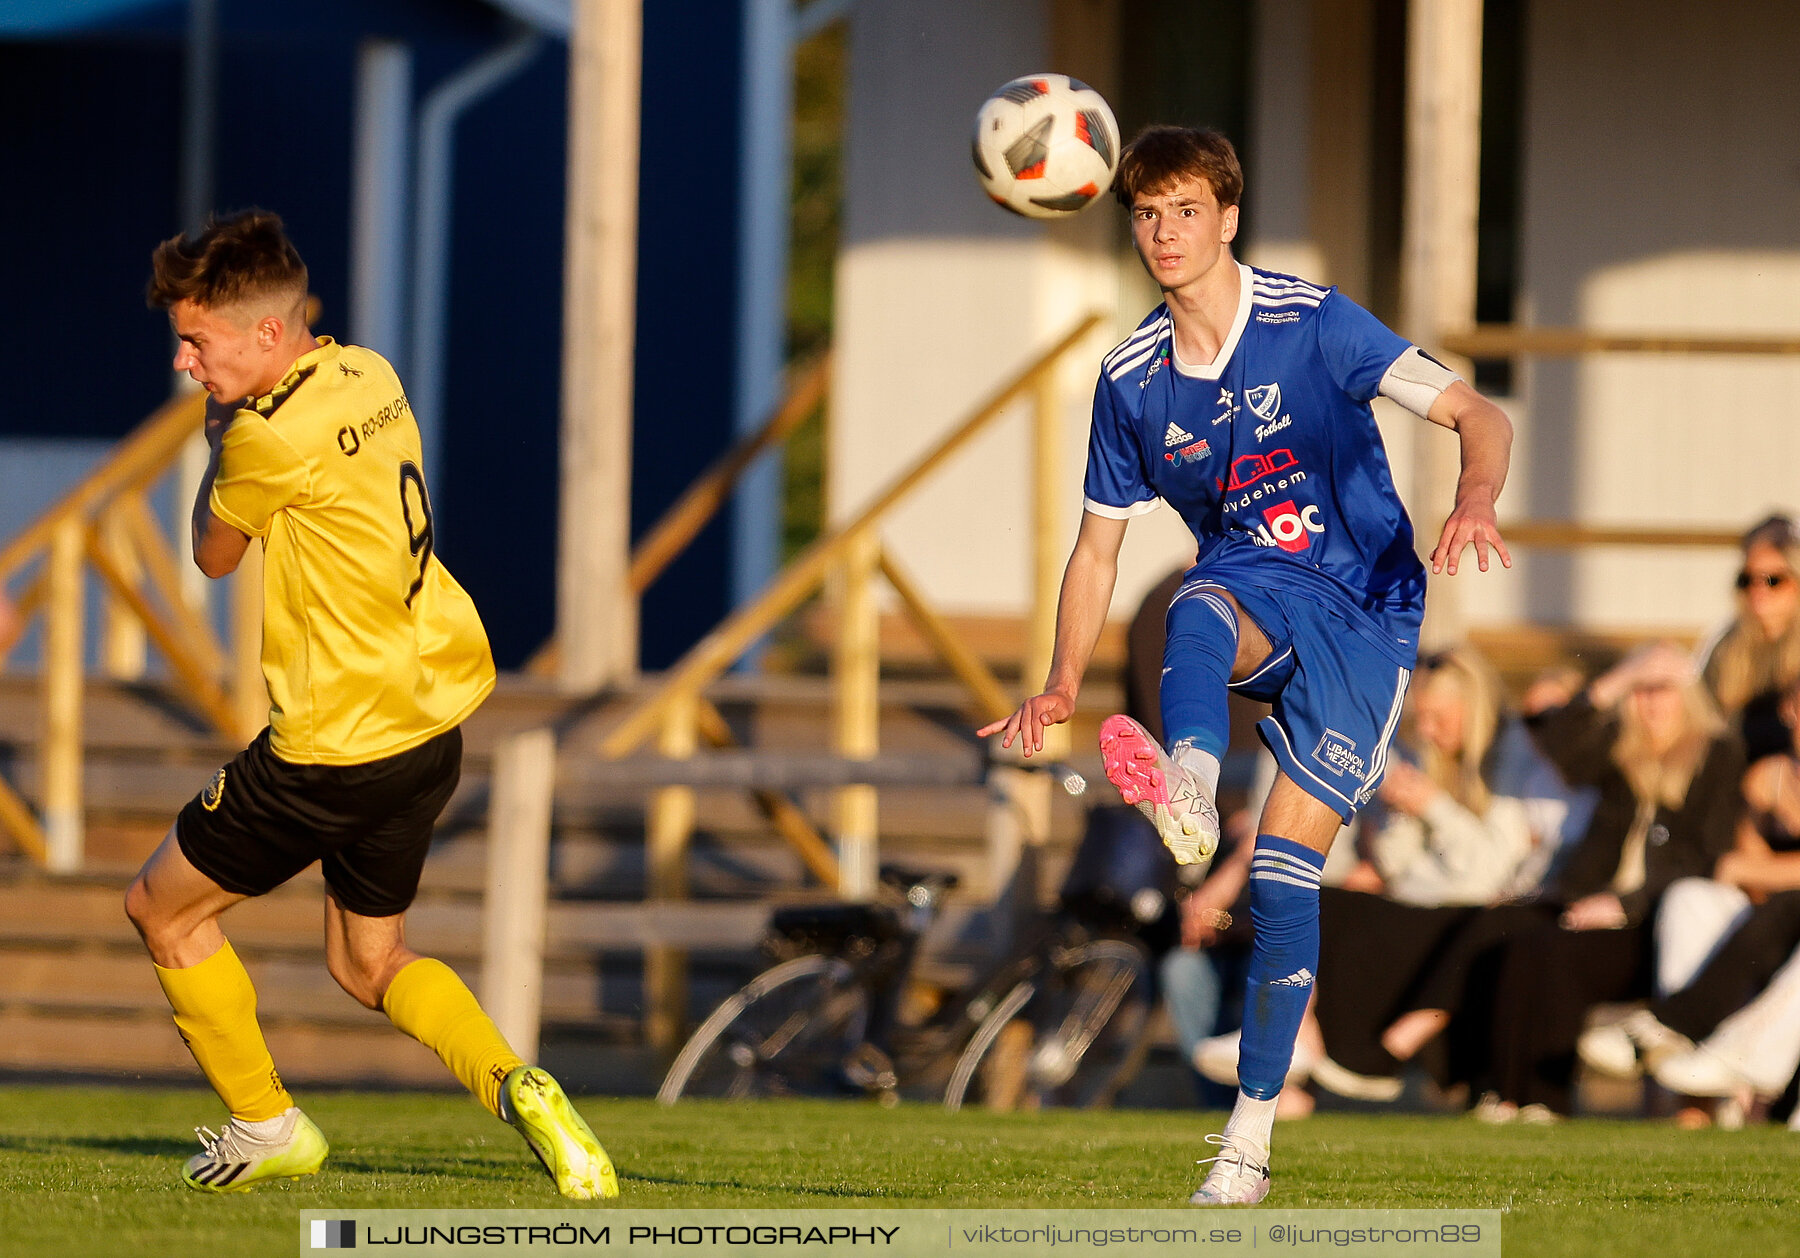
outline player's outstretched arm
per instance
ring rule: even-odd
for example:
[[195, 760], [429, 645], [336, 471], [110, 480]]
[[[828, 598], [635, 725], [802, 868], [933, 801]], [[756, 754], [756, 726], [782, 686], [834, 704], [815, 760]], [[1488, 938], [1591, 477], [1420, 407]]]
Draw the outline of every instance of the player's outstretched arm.
[[1488, 571], [1490, 547], [1504, 567], [1511, 567], [1511, 558], [1497, 524], [1496, 502], [1507, 476], [1512, 438], [1512, 424], [1500, 409], [1459, 379], [1443, 391], [1432, 405], [1427, 418], [1458, 433], [1461, 446], [1461, 469], [1457, 485], [1455, 506], [1446, 520], [1431, 556], [1431, 572], [1456, 574], [1465, 547], [1473, 546], [1479, 570]]
[[999, 732], [1003, 748], [1019, 740], [1026, 757], [1042, 750], [1044, 728], [1067, 721], [1073, 713], [1080, 685], [1110, 608], [1119, 552], [1128, 522], [1085, 512], [1059, 594], [1056, 635], [1052, 663], [1042, 693], [1029, 698], [1011, 715], [980, 728], [977, 735], [984, 738]]

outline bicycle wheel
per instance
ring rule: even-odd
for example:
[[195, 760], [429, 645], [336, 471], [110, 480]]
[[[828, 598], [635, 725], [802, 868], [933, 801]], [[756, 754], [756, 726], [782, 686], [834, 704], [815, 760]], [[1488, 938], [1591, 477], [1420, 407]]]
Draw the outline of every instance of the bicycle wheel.
[[[1016, 1072], [1011, 1069], [1015, 1054], [1006, 1051], [1014, 1034], [1009, 1028], [1030, 1026], [1020, 1019], [1020, 1013], [1037, 993], [1038, 985], [1035, 977], [1018, 981], [982, 1021], [960, 1056], [947, 1084], [944, 1101], [945, 1108], [955, 1113], [966, 1103], [978, 1103], [999, 1109], [1015, 1108], [1009, 1102], [1017, 1091], [1012, 1077]], [[1008, 1042], [1005, 1048], [999, 1047], [1004, 1037]]]
[[959, 1061], [946, 1091], [945, 1106], [953, 1111], [973, 1102], [997, 1109], [1051, 1106], [1098, 1107], [1108, 1105], [1139, 1070], [1147, 1047], [1146, 1030], [1151, 1008], [1148, 954], [1135, 941], [1107, 939], [1053, 950], [1047, 968], [1016, 986], [982, 1023]]
[[762, 973], [713, 1012], [683, 1047], [660, 1087], [657, 1100], [668, 1106], [683, 1097], [740, 1099], [789, 1096], [836, 1096], [858, 1091], [845, 1080], [844, 1062], [862, 1044], [868, 1023], [869, 999], [851, 964], [835, 957], [811, 955], [789, 960]]

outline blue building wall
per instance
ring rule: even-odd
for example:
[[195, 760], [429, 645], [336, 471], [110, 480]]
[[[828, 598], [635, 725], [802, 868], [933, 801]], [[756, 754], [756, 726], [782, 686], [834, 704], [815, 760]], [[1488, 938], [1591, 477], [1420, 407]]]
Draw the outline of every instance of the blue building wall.
[[[179, 229], [185, 4], [147, 3], [54, 37], [0, 41], [0, 180], [14, 191], [1, 199], [0, 302], [0, 450], [30, 450], [10, 437], [120, 438], [170, 393], [167, 323], [142, 303], [151, 246]], [[432, 472], [441, 521], [440, 554], [480, 605], [502, 666], [522, 663], [554, 630], [568, 49], [552, 38], [520, 73], [464, 116], [457, 128], [443, 465]], [[738, 6], [701, 23], [688, 6], [646, 5], [633, 530], [641, 533], [730, 441], [733, 289], [736, 267]], [[316, 331], [342, 337], [348, 320], [355, 72], [358, 43], [367, 36], [405, 40], [414, 52], [414, 101], [509, 35], [508, 20], [477, 0], [321, 0], [311, 4], [223, 3], [214, 205], [223, 211], [255, 204], [280, 211], [309, 266], [324, 312]], [[716, 523], [646, 597], [644, 666], [669, 664], [724, 614], [729, 596], [727, 523]], [[0, 537], [18, 529], [25, 504], [0, 495]], [[0, 487], [37, 472], [16, 466], [0, 471]]]

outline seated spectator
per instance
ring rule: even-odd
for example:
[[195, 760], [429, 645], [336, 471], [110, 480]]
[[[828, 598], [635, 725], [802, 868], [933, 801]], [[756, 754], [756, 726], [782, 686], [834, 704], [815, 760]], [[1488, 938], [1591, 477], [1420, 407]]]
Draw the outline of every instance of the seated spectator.
[[1378, 793], [1379, 805], [1366, 832], [1365, 850], [1386, 898], [1415, 906], [1482, 905], [1515, 898], [1536, 890], [1561, 841], [1570, 796], [1555, 768], [1538, 751], [1522, 726], [1505, 712], [1499, 680], [1485, 660], [1469, 648], [1440, 652], [1422, 661], [1409, 694], [1407, 746], [1419, 760], [1417, 766], [1403, 758], [1391, 764]]
[[[1719, 862], [1712, 878], [1682, 879], [1671, 886], [1657, 920], [1658, 999], [1619, 1023], [1587, 1032], [1579, 1043], [1582, 1059], [1602, 1073], [1629, 1078], [1675, 1054], [1689, 1052], [1732, 1014], [1759, 994], [1800, 943], [1800, 734], [1793, 734], [1788, 751], [1756, 760], [1744, 777], [1745, 812], [1738, 824], [1734, 846]], [[1777, 716], [1791, 728], [1800, 723], [1800, 682], [1784, 694]], [[1748, 1091], [1752, 1082], [1746, 1077], [1739, 1084]]]
[[1634, 652], [1566, 705], [1532, 719], [1532, 733], [1572, 786], [1593, 785], [1599, 793], [1591, 822], [1555, 873], [1553, 887], [1539, 902], [1484, 909], [1458, 929], [1411, 999], [1411, 1007], [1382, 1037], [1394, 1058], [1407, 1061], [1458, 1015], [1486, 1016], [1486, 1058], [1465, 1063], [1465, 1072], [1493, 1086], [1478, 1112], [1491, 1120], [1553, 1121], [1570, 1110], [1575, 1046], [1587, 1011], [1598, 1002], [1637, 999], [1651, 994], [1652, 922], [1665, 892], [1679, 878], [1705, 874], [1729, 850], [1741, 804], [1742, 751], [1696, 677], [1687, 655], [1663, 643]]
[[1649, 1068], [1657, 1082], [1671, 1091], [1686, 1096], [1730, 1101], [1740, 1115], [1753, 1109], [1757, 1102], [1778, 1098], [1789, 1107], [1788, 1127], [1800, 1133], [1800, 1103], [1796, 1103], [1796, 1087], [1800, 1082], [1800, 951], [1796, 951], [1775, 975], [1765, 990], [1747, 1005], [1728, 1016], [1702, 1042], [1659, 1059]]
[[1741, 540], [1741, 565], [1736, 578], [1738, 613], [1734, 620], [1701, 648], [1702, 678], [1723, 714], [1739, 728], [1749, 762], [1786, 752], [1791, 725], [1779, 713], [1781, 695], [1800, 678], [1800, 531], [1788, 516], [1776, 514], [1753, 526]]
[[[1519, 723], [1505, 712], [1499, 680], [1478, 653], [1461, 647], [1429, 656], [1419, 667], [1409, 693], [1403, 745], [1410, 760], [1395, 759], [1364, 818], [1363, 861], [1342, 887], [1325, 889], [1321, 901], [1323, 948], [1314, 1025], [1304, 1026], [1296, 1050], [1294, 1083], [1310, 1077], [1328, 1090], [1365, 1099], [1390, 1099], [1399, 1093], [1398, 1063], [1381, 1048], [1378, 1038], [1445, 937], [1480, 906], [1534, 891], [1562, 839], [1571, 799], [1559, 776], [1537, 750]], [[1205, 1045], [1196, 1060], [1209, 1077], [1227, 1079], [1235, 1072], [1235, 1041], [1227, 1035]]]

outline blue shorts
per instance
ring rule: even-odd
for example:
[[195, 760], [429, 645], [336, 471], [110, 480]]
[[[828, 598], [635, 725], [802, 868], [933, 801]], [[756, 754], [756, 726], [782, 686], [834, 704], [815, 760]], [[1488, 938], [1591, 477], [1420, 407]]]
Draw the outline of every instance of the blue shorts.
[[1371, 640], [1372, 626], [1352, 625], [1345, 610], [1294, 591], [1276, 591], [1243, 583], [1223, 584], [1201, 577], [1182, 586], [1183, 592], [1204, 585], [1228, 591], [1272, 643], [1271, 657], [1254, 674], [1229, 686], [1234, 693], [1272, 705], [1272, 714], [1258, 724], [1258, 733], [1287, 777], [1349, 822], [1380, 784], [1397, 730], [1411, 674]]

